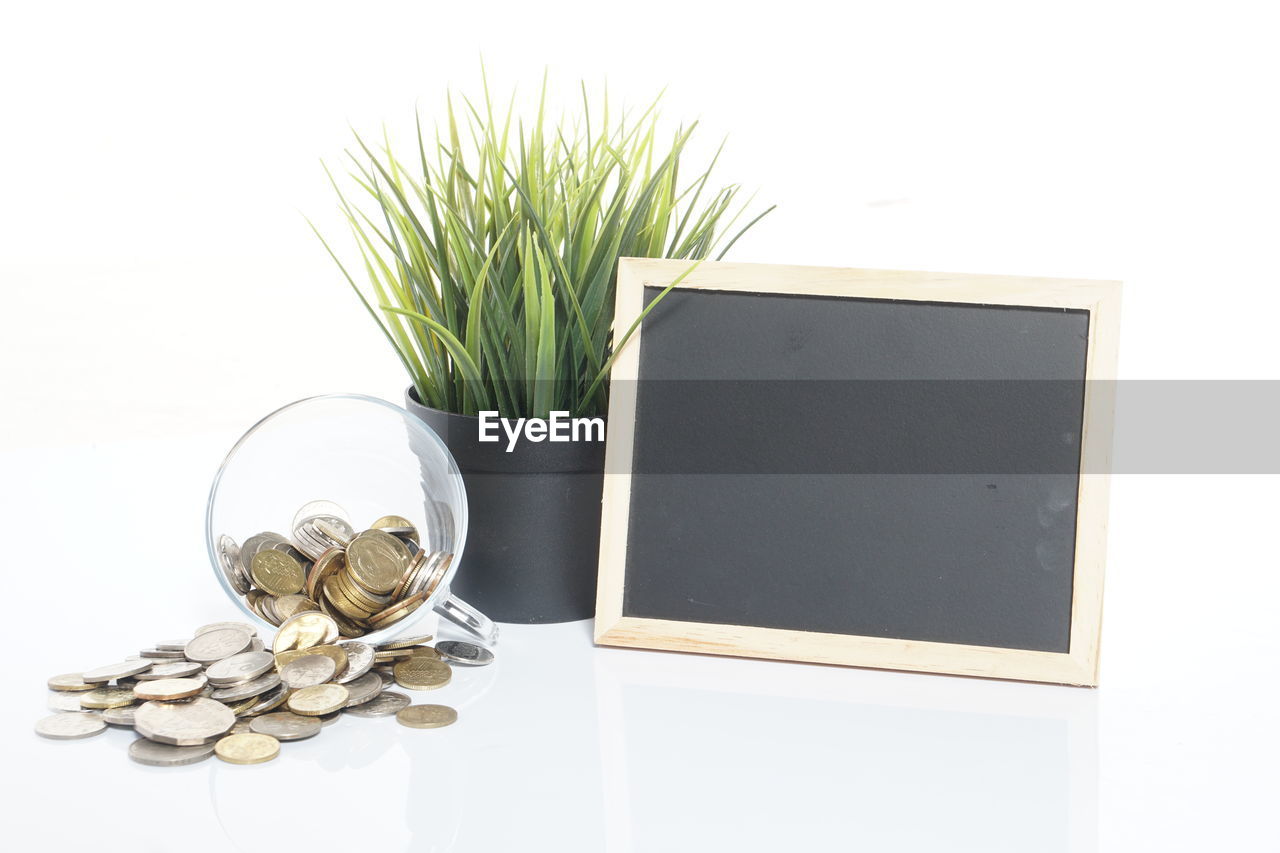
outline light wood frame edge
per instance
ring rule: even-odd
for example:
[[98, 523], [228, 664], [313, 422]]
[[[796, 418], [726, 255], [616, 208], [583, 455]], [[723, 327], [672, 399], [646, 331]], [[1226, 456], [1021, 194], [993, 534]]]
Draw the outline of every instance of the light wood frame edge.
[[[703, 262], [677, 286], [681, 288], [1078, 309], [1090, 311], [1086, 360], [1084, 409], [1069, 653], [1060, 653], [622, 616], [635, 412], [641, 331], [639, 327], [615, 360], [609, 411], [594, 638], [597, 644], [1092, 686], [1097, 685], [1118, 343], [1120, 283], [1109, 281]], [[666, 286], [690, 269], [691, 261], [623, 258], [619, 261], [615, 314], [615, 336], [626, 331], [643, 310], [644, 286]]]

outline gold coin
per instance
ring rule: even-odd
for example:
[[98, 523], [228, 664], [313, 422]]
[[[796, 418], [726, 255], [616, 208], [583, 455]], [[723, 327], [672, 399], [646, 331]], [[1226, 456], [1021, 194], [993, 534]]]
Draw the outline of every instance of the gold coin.
[[247, 765], [262, 763], [272, 760], [280, 753], [280, 742], [272, 736], [250, 732], [249, 733], [231, 734], [219, 739], [215, 747], [215, 752], [220, 759], [232, 764]]
[[340, 575], [335, 575], [328, 580], [324, 586], [325, 597], [332, 607], [349, 619], [358, 622], [363, 621], [368, 614], [368, 612], [352, 601], [345, 588]]
[[404, 637], [378, 644], [377, 650], [387, 650], [408, 649], [412, 647], [418, 647], [435, 639], [433, 635], [417, 635], [419, 636]]
[[428, 646], [416, 646], [411, 649], [414, 657], [421, 657], [434, 660], [443, 660], [440, 654], [435, 648]]
[[447, 663], [422, 656], [413, 656], [396, 664], [393, 671], [396, 682], [403, 687], [413, 690], [427, 690], [439, 688], [449, 683], [452, 671]]
[[395, 515], [390, 515], [380, 518], [371, 525], [371, 529], [394, 531], [397, 537], [411, 540], [416, 544], [420, 544], [419, 534], [414, 524], [406, 518]]
[[339, 627], [334, 620], [322, 612], [314, 611], [305, 611], [295, 615], [282, 624], [277, 632], [272, 645], [272, 651], [277, 654], [285, 651], [310, 648], [317, 645], [334, 643], [338, 639]]
[[408, 649], [390, 649], [376, 651], [374, 657], [375, 663], [381, 663], [409, 658], [413, 656], [413, 652]]
[[201, 693], [205, 688], [207, 680], [203, 678], [168, 678], [142, 682], [135, 685], [132, 692], [137, 699], [145, 700], [170, 701], [192, 697]]
[[272, 607], [276, 615], [280, 617], [280, 621], [282, 622], [302, 612], [318, 611], [318, 605], [307, 596], [300, 594], [281, 596], [272, 602]]
[[349, 691], [345, 686], [333, 684], [323, 684], [301, 689], [290, 694], [286, 703], [290, 711], [305, 716], [319, 716], [335, 712], [345, 707], [350, 697]]
[[251, 572], [255, 585], [273, 595], [279, 596], [299, 593], [303, 588], [305, 581], [305, 573], [301, 564], [295, 559], [286, 553], [269, 548], [254, 555], [251, 564]]
[[67, 673], [69, 674], [58, 675], [48, 679], [47, 684], [50, 690], [61, 691], [86, 691], [94, 689], [97, 685], [84, 682], [81, 677], [81, 673]]
[[378, 530], [367, 530], [354, 538], [347, 549], [347, 572], [353, 580], [370, 592], [378, 594], [390, 593], [396, 586], [411, 561], [411, 555], [404, 543], [395, 537]]
[[368, 620], [370, 627], [377, 630], [392, 624], [396, 622], [418, 609], [426, 599], [426, 593], [418, 593], [404, 600], [385, 609]]
[[396, 715], [397, 721], [404, 726], [423, 729], [445, 727], [457, 721], [457, 711], [449, 706], [427, 704], [425, 705], [411, 705], [398, 711]]
[[98, 710], [129, 706], [137, 700], [132, 688], [116, 687], [100, 687], [80, 694], [80, 704], [82, 708]]
[[341, 549], [335, 547], [324, 551], [314, 564], [312, 569], [308, 574], [306, 588], [308, 597], [314, 601], [318, 601], [323, 582], [335, 573], [344, 570], [346, 566], [345, 552]]
[[336, 609], [323, 595], [317, 600], [323, 613], [331, 618], [339, 628], [340, 636], [347, 639], [360, 637], [366, 633], [365, 628], [352, 621]]

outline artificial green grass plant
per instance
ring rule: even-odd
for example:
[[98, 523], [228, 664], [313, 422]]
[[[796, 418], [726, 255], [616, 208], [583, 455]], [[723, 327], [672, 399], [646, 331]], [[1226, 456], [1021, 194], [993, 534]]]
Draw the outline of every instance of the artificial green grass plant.
[[408, 370], [420, 403], [461, 415], [496, 409], [503, 417], [546, 417], [553, 409], [594, 416], [607, 410], [607, 378], [615, 343], [620, 348], [635, 326], [613, 341], [612, 330], [618, 257], [684, 258], [696, 263], [719, 249], [718, 259], [767, 209], [725, 239], [750, 202], [738, 203], [739, 186], [711, 187], [709, 181], [718, 154], [688, 183], [680, 182], [680, 158], [697, 124], [677, 130], [666, 145], [659, 141], [656, 101], [635, 118], [610, 115], [607, 93], [594, 111], [584, 86], [582, 114], [573, 122], [548, 125], [545, 81], [536, 116], [530, 125], [514, 117], [513, 103], [496, 113], [486, 83], [483, 103], [448, 101], [447, 130], [425, 141], [419, 119], [413, 160], [399, 160], [386, 137], [376, 151], [357, 134], [347, 190], [330, 174], [360, 253], [364, 284], [357, 281], [326, 241], [325, 246]]

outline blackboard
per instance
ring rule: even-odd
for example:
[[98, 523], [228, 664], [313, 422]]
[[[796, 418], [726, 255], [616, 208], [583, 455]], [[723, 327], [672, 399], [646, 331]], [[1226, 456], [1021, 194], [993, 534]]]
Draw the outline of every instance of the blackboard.
[[[1098, 469], [1110, 419], [1098, 411], [1102, 344], [1113, 340], [1112, 283], [703, 264], [649, 309], [614, 372], [596, 634], [602, 642], [1094, 684], [1101, 583], [1100, 530], [1105, 531], [1105, 476]], [[618, 324], [632, 321], [690, 267], [687, 262], [624, 261], [619, 274]]]

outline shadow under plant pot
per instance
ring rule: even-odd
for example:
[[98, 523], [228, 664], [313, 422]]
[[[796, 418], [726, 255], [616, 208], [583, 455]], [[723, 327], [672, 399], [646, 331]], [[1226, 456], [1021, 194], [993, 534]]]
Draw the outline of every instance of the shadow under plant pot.
[[505, 435], [497, 442], [479, 442], [479, 418], [443, 412], [420, 404], [412, 386], [405, 394], [407, 408], [442, 438], [458, 464], [467, 493], [469, 523], [462, 564], [452, 583], [452, 590], [496, 621], [529, 624], [563, 622], [590, 618], [594, 615], [605, 442], [532, 442], [521, 439], [509, 453]]

